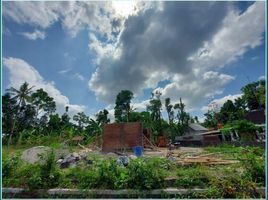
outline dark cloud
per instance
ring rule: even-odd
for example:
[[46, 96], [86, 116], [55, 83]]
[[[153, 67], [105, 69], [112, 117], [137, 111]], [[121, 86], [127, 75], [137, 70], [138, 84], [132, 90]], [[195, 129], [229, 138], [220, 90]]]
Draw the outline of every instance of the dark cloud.
[[113, 101], [116, 94], [122, 89], [129, 89], [139, 94], [145, 87], [155, 87], [155, 79], [152, 75], [160, 77], [158, 81], [166, 79], [169, 74], [177, 73], [180, 74], [187, 74], [192, 72], [187, 58], [203, 45], [204, 41], [208, 40], [217, 31], [226, 15], [228, 8], [228, 3], [220, 2], [161, 2], [158, 7], [139, 11], [137, 15], [131, 16], [125, 21], [124, 28], [120, 36], [118, 46], [121, 53], [119, 57], [115, 58], [113, 54], [100, 60], [97, 71], [92, 77], [90, 81], [90, 87], [96, 94], [99, 99], [109, 102]]

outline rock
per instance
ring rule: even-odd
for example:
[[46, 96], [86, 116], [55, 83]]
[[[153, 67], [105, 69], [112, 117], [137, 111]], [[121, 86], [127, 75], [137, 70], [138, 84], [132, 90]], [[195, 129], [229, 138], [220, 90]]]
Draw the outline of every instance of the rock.
[[58, 148], [60, 149], [56, 149], [54, 150], [55, 154], [55, 158], [56, 160], [61, 159], [63, 159], [70, 154], [70, 151], [68, 149], [64, 148]]
[[80, 154], [81, 161], [82, 160], [87, 160], [87, 154]]
[[129, 158], [126, 156], [120, 156], [119, 158], [118, 156], [117, 163], [121, 166], [127, 166], [129, 162]]
[[176, 160], [176, 158], [172, 156], [169, 156], [168, 159], [169, 160], [173, 162], [177, 161]]
[[74, 152], [73, 154], [72, 152], [72, 157], [74, 157], [76, 161], [80, 160], [80, 157], [78, 153]]
[[129, 155], [129, 158], [133, 160], [138, 158], [136, 157], [138, 156], [133, 155]]
[[24, 151], [23, 152], [21, 157], [25, 162], [33, 164], [40, 161], [45, 160], [40, 157], [40, 156], [44, 156], [46, 158], [50, 150], [51, 152], [52, 148], [44, 146], [37, 146], [32, 148], [31, 148]]
[[108, 157], [117, 157], [118, 155], [112, 152], [110, 152], [106, 154]]
[[56, 163], [61, 164], [63, 161], [63, 159], [60, 159], [56, 161], [58, 162]]

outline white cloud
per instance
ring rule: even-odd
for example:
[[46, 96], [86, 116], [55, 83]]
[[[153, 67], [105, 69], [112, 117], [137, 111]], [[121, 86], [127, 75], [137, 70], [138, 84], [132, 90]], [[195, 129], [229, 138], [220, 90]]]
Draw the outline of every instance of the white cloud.
[[26, 38], [30, 40], [43, 39], [41, 40], [45, 39], [46, 35], [47, 34], [43, 31], [35, 30], [32, 32], [27, 32], [19, 33], [22, 35]]
[[85, 79], [81, 74], [77, 73], [75, 73], [73, 77], [81, 81], [84, 81]]
[[260, 80], [266, 80], [266, 77], [265, 76], [261, 76], [257, 79]]
[[66, 106], [69, 106], [69, 109], [70, 115], [73, 115], [77, 113], [77, 112], [81, 112], [85, 110], [85, 106], [81, 105], [70, 104], [69, 98], [65, 96], [58, 90], [53, 82], [49, 82], [44, 80], [44, 79], [34, 67], [30, 65], [22, 59], [9, 57], [10, 58], [4, 58], [3, 61], [3, 65], [8, 69], [9, 73], [9, 87], [12, 87], [19, 88], [21, 84], [25, 81], [29, 83], [29, 85], [35, 86], [34, 88], [35, 90], [41, 88], [43, 88], [50, 96], [54, 98], [55, 101], [57, 106], [58, 112], [63, 113], [65, 109]]
[[71, 70], [71, 68], [67, 68], [69, 69], [65, 69], [57, 72], [60, 74], [65, 74]]
[[113, 39], [113, 32], [117, 27], [114, 21], [117, 17], [115, 14], [115, 9], [111, 6], [112, 2], [46, 2], [3, 2], [3, 17], [7, 19], [11, 19], [16, 22], [20, 24], [27, 24], [44, 29], [49, 27], [57, 21], [61, 22], [62, 26], [69, 32], [71, 36], [75, 37], [80, 30], [85, 29], [89, 29], [95, 33], [101, 34], [109, 39]]
[[205, 41], [203, 46], [196, 51], [195, 56], [188, 58], [193, 61], [193, 65], [199, 68], [211, 68], [215, 69], [216, 68], [223, 67], [228, 64], [235, 61], [241, 57], [245, 52], [258, 46], [263, 43], [265, 27], [265, 2], [254, 2], [246, 11], [241, 14], [240, 10], [235, 9], [231, 9], [228, 14], [224, 19], [222, 28], [213, 36], [211, 40]]
[[242, 96], [242, 94], [237, 94], [233, 95], [228, 95], [223, 97], [219, 99], [215, 99], [208, 104], [208, 106], [203, 106], [201, 109], [202, 112], [206, 112], [210, 109], [219, 110], [227, 100], [230, 100], [234, 102], [235, 100], [236, 99]]
[[206, 99], [222, 94], [226, 85], [235, 79], [236, 77], [218, 72], [219, 69], [240, 58], [248, 50], [256, 47], [262, 43], [265, 24], [265, 17], [264, 2], [255, 2], [242, 13], [229, 2], [161, 2], [153, 9], [147, 8], [126, 19], [124, 26], [116, 43], [108, 44], [113, 48], [109, 48], [100, 40], [94, 40], [89, 44], [95, 48], [97, 57], [97, 67], [95, 73], [93, 73], [89, 82], [90, 89], [94, 91], [98, 99], [109, 103], [113, 101], [116, 95], [120, 90], [128, 89], [134, 92], [136, 96], [140, 95], [144, 89], [149, 88], [155, 89], [160, 81], [168, 80], [170, 83], [159, 88], [163, 94], [163, 98], [170, 97], [173, 101], [177, 101], [181, 96], [190, 111], [196, 109], [205, 103]]
[[[239, 59], [250, 49], [254, 48], [263, 43], [263, 35], [265, 28], [265, 2], [255, 2], [242, 13], [229, 2], [139, 2], [134, 14], [121, 18], [110, 2], [3, 2], [3, 18], [11, 19], [21, 24], [29, 24], [38, 28], [47, 28], [58, 20], [71, 36], [76, 36], [79, 31], [85, 29], [89, 29], [89, 47], [96, 55], [96, 70], [92, 75], [89, 82], [90, 89], [95, 92], [97, 99], [110, 103], [114, 101], [116, 95], [120, 90], [127, 89], [133, 91], [136, 97], [141, 94], [145, 88], [155, 89], [161, 81], [168, 80], [168, 84], [159, 88], [163, 94], [162, 98], [169, 97], [175, 102], [181, 97], [190, 110], [202, 106], [207, 99], [223, 93], [224, 87], [236, 77], [218, 72], [223, 67]], [[145, 104], [136, 102], [137, 107], [144, 108]], [[73, 74], [80, 80], [85, 79], [77, 74]], [[60, 74], [68, 73], [68, 70], [61, 70]]]

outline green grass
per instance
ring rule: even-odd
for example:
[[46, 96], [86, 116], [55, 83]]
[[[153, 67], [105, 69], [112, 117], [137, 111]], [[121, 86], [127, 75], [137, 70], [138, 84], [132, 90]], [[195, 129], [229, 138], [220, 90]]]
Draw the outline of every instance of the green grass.
[[[178, 177], [173, 186], [172, 184], [168, 187], [191, 188], [197, 187], [208, 189], [205, 193], [198, 196], [205, 198], [237, 198], [255, 198], [254, 189], [258, 186], [264, 186], [265, 174], [265, 167], [264, 150], [256, 147], [250, 147], [246, 148], [229, 146], [225, 145], [217, 147], [206, 147], [206, 151], [212, 153], [220, 152], [223, 156], [228, 157], [239, 158], [241, 162], [235, 164], [225, 165], [207, 166], [197, 165], [184, 167], [176, 165], [176, 163], [163, 158], [141, 158], [131, 161], [128, 167], [120, 167], [113, 158], [109, 158], [100, 154], [89, 153], [88, 158], [93, 161], [93, 165], [88, 166], [84, 165], [79, 165], [75, 168], [59, 169], [55, 162], [50, 160], [50, 164], [47, 162], [45, 166], [27, 164], [20, 160], [18, 155], [29, 146], [19, 145], [15, 146], [3, 147], [3, 169], [5, 173], [3, 180], [3, 187], [48, 188], [58, 187], [63, 188], [85, 188], [89, 189], [93, 188], [114, 189], [156, 189], [165, 187], [164, 179], [168, 177]], [[59, 143], [50, 143], [53, 148], [60, 148]]]

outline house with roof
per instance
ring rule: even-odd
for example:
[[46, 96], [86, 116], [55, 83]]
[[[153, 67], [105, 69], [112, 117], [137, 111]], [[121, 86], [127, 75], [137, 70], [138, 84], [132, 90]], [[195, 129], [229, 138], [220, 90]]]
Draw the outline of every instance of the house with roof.
[[175, 137], [175, 141], [178, 142], [179, 142], [183, 145], [202, 145], [203, 143], [203, 136], [201, 134], [206, 132], [209, 130], [198, 123], [190, 123], [188, 126], [187, 130], [185, 134], [186, 135], [180, 136]]

